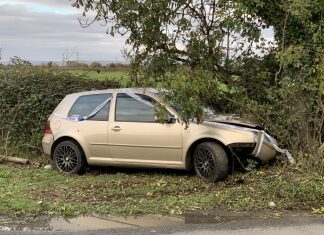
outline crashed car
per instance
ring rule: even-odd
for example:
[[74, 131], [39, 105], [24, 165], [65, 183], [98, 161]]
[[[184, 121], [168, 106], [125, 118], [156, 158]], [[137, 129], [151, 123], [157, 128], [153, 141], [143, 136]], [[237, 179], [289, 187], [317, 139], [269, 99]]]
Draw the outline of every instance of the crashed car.
[[[209, 182], [214, 182], [225, 179], [232, 170], [236, 161], [240, 163], [240, 158], [248, 156], [260, 161], [265, 162], [275, 157], [278, 151], [287, 152], [278, 147], [276, 140], [261, 128], [251, 124], [234, 121], [211, 119], [199, 124], [193, 120], [188, 125], [183, 122], [175, 109], [163, 103], [158, 93], [148, 89], [111, 89], [107, 90], [83, 92], [67, 95], [56, 108], [47, 121], [45, 132], [42, 142], [44, 153], [49, 156], [58, 170], [67, 173], [78, 173], [83, 171], [87, 165], [135, 167], [164, 168], [183, 169], [188, 170], [193, 168], [198, 176]], [[155, 103], [163, 105], [167, 114], [163, 120], [156, 118]]]

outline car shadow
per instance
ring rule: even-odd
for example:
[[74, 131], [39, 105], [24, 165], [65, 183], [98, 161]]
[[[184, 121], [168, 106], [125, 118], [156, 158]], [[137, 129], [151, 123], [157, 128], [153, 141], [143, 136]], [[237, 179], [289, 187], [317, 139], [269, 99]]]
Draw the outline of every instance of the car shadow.
[[117, 173], [132, 175], [142, 174], [151, 175], [166, 175], [185, 176], [194, 176], [195, 174], [194, 170], [188, 171], [184, 170], [159, 168], [133, 168], [119, 167], [105, 166], [107, 167], [99, 166], [88, 166], [86, 172], [86, 174], [102, 175], [105, 174], [119, 174]]

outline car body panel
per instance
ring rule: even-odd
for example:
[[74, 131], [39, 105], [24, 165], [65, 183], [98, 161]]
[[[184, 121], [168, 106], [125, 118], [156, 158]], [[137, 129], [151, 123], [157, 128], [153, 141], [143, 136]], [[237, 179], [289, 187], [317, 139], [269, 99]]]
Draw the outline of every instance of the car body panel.
[[[175, 110], [171, 107], [163, 104], [159, 96], [147, 89], [127, 89], [135, 94], [142, 94], [150, 96], [158, 102], [162, 103], [176, 121], [175, 123], [133, 122], [119, 122], [115, 121], [115, 110], [116, 98], [118, 93], [123, 93], [124, 89], [110, 89], [108, 90], [94, 91], [77, 93], [66, 96], [54, 111], [49, 119], [51, 128], [53, 135], [46, 134], [43, 139], [42, 143], [45, 154], [51, 155], [52, 147], [58, 139], [67, 137], [72, 138], [79, 143], [83, 150], [87, 159], [88, 164], [93, 165], [107, 165], [130, 166], [174, 168], [185, 169], [189, 149], [195, 142], [205, 138], [213, 139], [230, 148], [231, 144], [240, 143], [251, 143], [255, 146], [251, 154], [262, 161], [267, 161], [271, 159], [277, 154], [272, 144], [276, 141], [262, 138], [262, 130], [258, 127], [251, 124], [222, 122], [220, 120], [220, 125], [209, 122], [198, 124], [193, 121], [187, 125], [183, 123]], [[94, 94], [102, 94], [111, 92], [113, 96], [110, 102], [109, 120], [105, 121], [94, 121], [90, 120], [78, 121], [65, 120], [71, 107], [79, 96]], [[120, 130], [113, 130], [118, 126]]]
[[44, 137], [42, 139], [42, 148], [44, 153], [48, 156], [52, 155], [51, 154], [51, 149], [54, 142], [54, 139], [52, 134], [44, 134]]
[[[150, 160], [155, 161], [159, 159], [162, 161], [181, 161], [182, 145], [181, 126], [179, 123], [171, 124], [149, 123], [136, 123], [118, 122], [114, 122], [108, 132], [108, 143], [113, 157], [120, 159], [129, 159]], [[116, 131], [112, 130], [117, 126], [120, 127], [120, 131]]]

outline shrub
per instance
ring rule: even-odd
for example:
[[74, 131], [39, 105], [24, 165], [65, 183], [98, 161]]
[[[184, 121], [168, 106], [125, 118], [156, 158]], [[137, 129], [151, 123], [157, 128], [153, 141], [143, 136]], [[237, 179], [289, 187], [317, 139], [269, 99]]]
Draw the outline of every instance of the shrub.
[[16, 64], [0, 69], [0, 139], [4, 142], [7, 140], [10, 151], [12, 153], [28, 146], [40, 147], [41, 140], [43, 133], [44, 124], [51, 113], [65, 95], [76, 92], [94, 89], [105, 89], [118, 87], [118, 83], [111, 81], [97, 81], [82, 78], [82, 75], [78, 76], [59, 70], [54, 70], [32, 66], [19, 60], [15, 62]]
[[98, 69], [102, 68], [102, 64], [96, 61], [95, 61], [90, 64], [90, 68], [97, 69]]
[[65, 67], [67, 69], [87, 69], [88, 67], [88, 65], [84, 63], [82, 63], [78, 61], [67, 61], [65, 66], [62, 67]]

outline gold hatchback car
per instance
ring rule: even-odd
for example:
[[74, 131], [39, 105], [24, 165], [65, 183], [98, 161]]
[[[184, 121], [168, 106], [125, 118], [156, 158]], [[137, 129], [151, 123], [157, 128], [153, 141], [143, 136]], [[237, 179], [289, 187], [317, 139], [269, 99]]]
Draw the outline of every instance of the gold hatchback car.
[[[189, 170], [193, 168], [198, 176], [209, 182], [214, 182], [224, 179], [234, 168], [234, 163], [240, 163], [240, 159], [248, 156], [262, 162], [270, 160], [276, 156], [277, 141], [259, 127], [254, 125], [240, 122], [210, 119], [198, 124], [193, 120], [187, 125], [183, 122], [175, 109], [163, 103], [158, 93], [151, 89], [113, 89], [107, 90], [83, 92], [67, 95], [57, 107], [48, 119], [42, 144], [44, 153], [52, 159], [56, 168], [60, 171], [70, 173], [78, 173], [84, 170], [86, 165], [169, 168]], [[166, 120], [158, 120], [155, 113], [155, 103], [163, 105], [167, 111]]]

